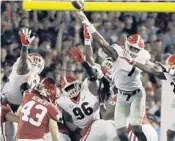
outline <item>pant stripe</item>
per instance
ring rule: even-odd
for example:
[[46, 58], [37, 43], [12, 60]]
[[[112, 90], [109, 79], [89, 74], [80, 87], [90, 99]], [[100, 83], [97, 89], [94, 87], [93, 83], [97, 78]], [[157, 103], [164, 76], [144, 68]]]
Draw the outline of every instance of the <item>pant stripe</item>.
[[86, 141], [86, 140], [88, 137], [90, 133], [91, 129], [91, 128], [90, 126], [86, 133], [81, 140], [82, 141]]

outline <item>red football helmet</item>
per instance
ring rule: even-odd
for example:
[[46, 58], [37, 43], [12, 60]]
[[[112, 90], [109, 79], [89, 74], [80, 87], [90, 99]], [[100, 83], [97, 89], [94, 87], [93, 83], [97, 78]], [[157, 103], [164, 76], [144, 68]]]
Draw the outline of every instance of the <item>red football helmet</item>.
[[45, 64], [44, 60], [40, 54], [36, 53], [30, 53], [28, 56], [28, 60], [29, 60], [32, 66], [32, 72], [39, 74], [41, 73], [44, 68], [44, 64]]
[[111, 73], [112, 68], [113, 66], [113, 62], [111, 57], [106, 57], [108, 58], [104, 58], [106, 59], [102, 62], [101, 67], [104, 74], [107, 73]]
[[61, 89], [64, 94], [70, 98], [74, 98], [75, 97], [79, 94], [81, 89], [80, 85], [81, 83], [73, 77], [71, 76], [65, 76], [67, 77], [63, 77], [61, 81]]
[[144, 47], [144, 41], [142, 37], [138, 34], [134, 34], [130, 36], [126, 39], [125, 44], [125, 49], [130, 56], [132, 58], [136, 58], [138, 55], [139, 51], [143, 49]]
[[38, 87], [38, 91], [41, 93], [39, 94], [47, 98], [53, 103], [55, 104], [55, 101], [57, 97], [56, 98], [57, 94], [57, 89], [56, 82], [51, 78], [44, 78], [41, 82]]
[[169, 68], [174, 68], [175, 70], [175, 54], [171, 55], [170, 55], [166, 61], [166, 63]]

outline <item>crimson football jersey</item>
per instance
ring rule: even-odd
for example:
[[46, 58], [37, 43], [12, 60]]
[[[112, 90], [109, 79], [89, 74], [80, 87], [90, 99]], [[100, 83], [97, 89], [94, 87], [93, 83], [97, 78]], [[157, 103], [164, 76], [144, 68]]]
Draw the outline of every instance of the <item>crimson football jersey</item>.
[[29, 90], [25, 92], [25, 95], [23, 99], [22, 107], [21, 111], [22, 115], [20, 119], [16, 136], [16, 138], [21, 139], [40, 139], [44, 137], [44, 133], [48, 131], [49, 129], [49, 120], [52, 119], [58, 121], [60, 113], [57, 107], [53, 104], [40, 96], [38, 91], [34, 90]]

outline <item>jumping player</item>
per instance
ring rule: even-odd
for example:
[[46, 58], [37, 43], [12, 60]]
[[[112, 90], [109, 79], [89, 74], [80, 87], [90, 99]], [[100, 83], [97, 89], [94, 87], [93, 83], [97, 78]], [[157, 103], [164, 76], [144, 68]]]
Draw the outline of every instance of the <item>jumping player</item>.
[[[138, 62], [134, 59], [132, 59], [128, 56], [126, 56], [127, 60], [132, 64], [133, 64], [133, 66], [137, 67], [142, 70], [149, 73], [154, 75], [163, 80], [167, 80], [167, 83], [165, 84], [171, 85], [172, 89], [173, 89], [173, 93], [175, 93], [175, 54], [171, 54], [166, 61], [166, 65], [163, 65], [159, 62], [155, 63], [148, 61], [147, 60], [146, 65]], [[172, 111], [171, 114], [172, 114], [168, 120], [171, 121], [171, 124], [168, 130], [167, 131], [167, 141], [174, 141], [175, 137], [175, 117], [174, 110], [173, 106], [169, 106], [172, 107], [168, 110]], [[172, 100], [173, 98], [175, 96], [172, 96]], [[169, 100], [169, 103], [171, 103], [174, 101], [170, 102]], [[162, 116], [164, 116], [163, 114]]]
[[[112, 122], [110, 121], [105, 121], [100, 119], [100, 101], [98, 93], [99, 89], [99, 81], [96, 72], [91, 66], [88, 62], [85, 61], [85, 57], [84, 56], [79, 48], [70, 48], [69, 53], [73, 59], [79, 62], [80, 62], [87, 72], [89, 78], [84, 80], [83, 83], [70, 76], [64, 77], [63, 78], [61, 82], [61, 89], [62, 93], [60, 97], [57, 101], [58, 106], [62, 109], [67, 113], [69, 114], [69, 122], [73, 123], [75, 126], [75, 128], [71, 127], [76, 133], [83, 130], [83, 135], [81, 131], [81, 139], [79, 140], [85, 141], [83, 140], [90, 141], [111, 141], [117, 134], [114, 127]], [[106, 129], [110, 129], [110, 133], [108, 130]], [[105, 127], [106, 128], [101, 128], [101, 127]]]
[[120, 46], [116, 44], [110, 46], [107, 42], [96, 30], [86, 17], [84, 13], [82, 11], [76, 12], [84, 24], [86, 24], [87, 27], [94, 40], [96, 40], [101, 46], [104, 52], [113, 59], [114, 62], [112, 70], [112, 80], [116, 88], [116, 91], [118, 95], [118, 102], [116, 103], [115, 110], [115, 119], [117, 131], [118, 135], [121, 140], [122, 141], [129, 141], [129, 139], [126, 133], [127, 122], [128, 124], [130, 121], [131, 126], [132, 124], [132, 129], [134, 133], [137, 137], [139, 141], [147, 141], [145, 134], [143, 133], [142, 126], [141, 126], [145, 110], [145, 91], [142, 85], [141, 78], [141, 70], [138, 69], [129, 64], [124, 57], [125, 55], [123, 54], [130, 54], [131, 57], [136, 59], [144, 64], [146, 61], [150, 59], [150, 54], [145, 50], [144, 49], [144, 42], [142, 38], [139, 34], [134, 34], [130, 36], [126, 39], [125, 44], [124, 46]]
[[[14, 64], [12, 68], [12, 71], [8, 79], [9, 80], [5, 85], [2, 90], [2, 94], [5, 94], [5, 96], [7, 99], [8, 103], [10, 106], [13, 112], [16, 112], [18, 108], [21, 104], [23, 95], [22, 94], [24, 90], [35, 87], [40, 80], [39, 75], [38, 75], [44, 68], [44, 61], [40, 54], [34, 53], [32, 53], [28, 54], [28, 45], [35, 39], [34, 35], [32, 38], [31, 35], [31, 30], [27, 29], [29, 28], [24, 28], [19, 33], [22, 45], [21, 49], [20, 56]], [[7, 128], [3, 130], [8, 132], [6, 133], [5, 133], [7, 137], [7, 140], [12, 141], [14, 140], [15, 130], [16, 130], [14, 124], [11, 122], [6, 122], [4, 127], [6, 127]]]

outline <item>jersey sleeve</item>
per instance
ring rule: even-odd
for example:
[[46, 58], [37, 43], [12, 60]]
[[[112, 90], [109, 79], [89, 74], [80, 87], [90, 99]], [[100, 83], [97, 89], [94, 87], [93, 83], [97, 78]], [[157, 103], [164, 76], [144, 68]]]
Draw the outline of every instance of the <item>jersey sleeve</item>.
[[111, 48], [115, 49], [113, 50], [117, 52], [118, 56], [122, 57], [123, 55], [123, 50], [121, 46], [117, 44], [113, 44], [112, 46], [111, 44]]
[[48, 107], [48, 116], [52, 119], [56, 121], [59, 121], [61, 117], [61, 113], [56, 105], [50, 104]]
[[146, 62], [150, 60], [151, 58], [151, 57], [150, 53], [146, 50], [143, 50], [139, 52], [139, 56], [138, 56], [137, 60], [139, 63], [146, 64]]

